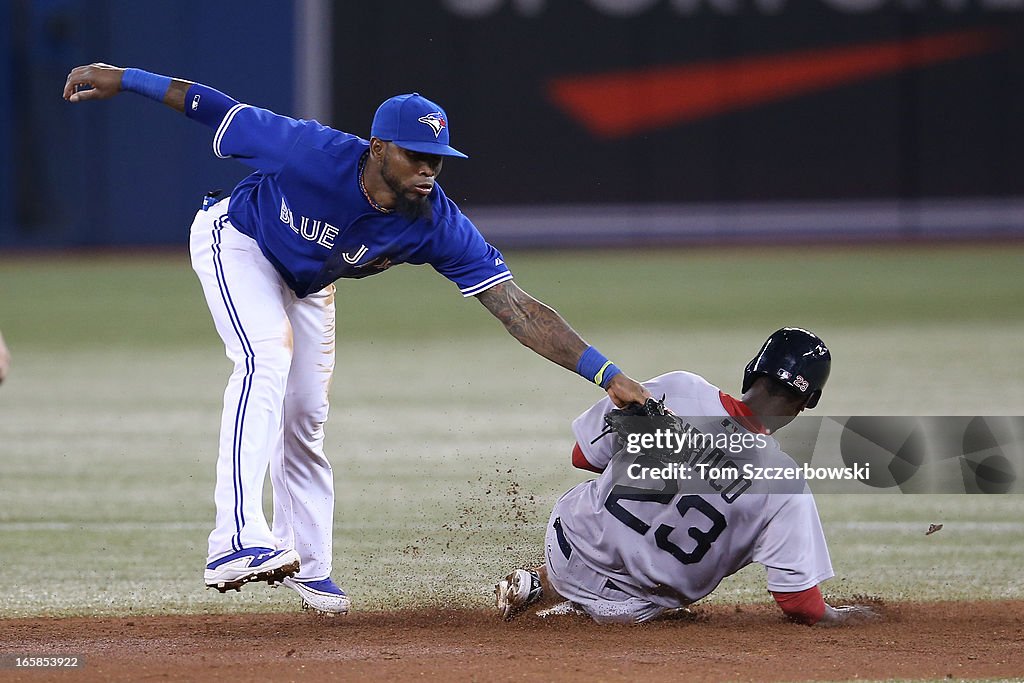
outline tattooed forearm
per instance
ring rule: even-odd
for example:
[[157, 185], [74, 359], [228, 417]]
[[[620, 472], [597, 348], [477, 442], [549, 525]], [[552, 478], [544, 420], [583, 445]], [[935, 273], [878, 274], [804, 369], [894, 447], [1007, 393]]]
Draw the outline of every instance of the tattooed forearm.
[[576, 364], [587, 345], [557, 312], [524, 292], [513, 282], [509, 281], [493, 287], [476, 296], [481, 303], [504, 324], [509, 333], [524, 345], [548, 359], [570, 370], [575, 370]]

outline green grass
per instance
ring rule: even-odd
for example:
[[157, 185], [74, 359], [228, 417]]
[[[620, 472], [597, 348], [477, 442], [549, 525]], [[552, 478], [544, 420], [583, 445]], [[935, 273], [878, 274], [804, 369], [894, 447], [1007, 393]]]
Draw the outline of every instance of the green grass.
[[[212, 487], [220, 398], [229, 369], [185, 254], [157, 256], [0, 260], [0, 326], [14, 354], [12, 374], [0, 390], [0, 556], [9, 584], [0, 601], [0, 616], [294, 610], [295, 595], [258, 586], [226, 597], [202, 590], [200, 573], [213, 512]], [[601, 393], [517, 345], [483, 309], [426, 268], [405, 267], [362, 281], [340, 283], [339, 350], [327, 439], [337, 482], [335, 572], [362, 610], [434, 601], [483, 607], [494, 578], [514, 565], [539, 559], [543, 525], [554, 499], [583, 476], [568, 466], [569, 421]], [[821, 411], [831, 414], [1024, 414], [1024, 364], [1017, 358], [1024, 333], [1024, 246], [1000, 247], [734, 250], [509, 254], [520, 285], [558, 309], [581, 333], [638, 379], [682, 367], [736, 393], [743, 365], [768, 333], [785, 323], [803, 324], [822, 334], [836, 359]], [[1017, 573], [1024, 560], [1024, 501], [1018, 496], [827, 496], [818, 499], [837, 575], [825, 590], [837, 595], [872, 594], [888, 599], [1024, 598]], [[724, 582], [713, 601], [764, 600], [763, 569], [751, 566]], [[923, 536], [931, 522], [945, 524], [941, 533]]]
[[[566, 252], [513, 254], [508, 258], [521, 287], [551, 304], [584, 333], [607, 328], [681, 333], [697, 329], [732, 330], [802, 324], [812, 328], [936, 325], [976, 325], [980, 337], [987, 333], [986, 323], [1020, 322], [1024, 283], [1018, 273], [1024, 265], [1024, 247], [1011, 245], [991, 247], [871, 247], [840, 251], [815, 247], [735, 250]], [[24, 339], [38, 349], [59, 350], [118, 346], [159, 348], [204, 345], [217, 342], [198, 282], [188, 266], [188, 253], [159, 255], [0, 260], [0, 322], [10, 335]], [[476, 301], [463, 301], [454, 287], [427, 267], [402, 266], [381, 277], [339, 282], [340, 338], [366, 340], [444, 338], [493, 332], [497, 322], [480, 313]]]

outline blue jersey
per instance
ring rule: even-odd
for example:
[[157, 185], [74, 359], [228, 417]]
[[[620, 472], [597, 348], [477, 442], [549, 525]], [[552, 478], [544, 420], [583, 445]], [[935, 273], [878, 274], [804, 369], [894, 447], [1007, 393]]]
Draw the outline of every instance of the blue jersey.
[[229, 218], [236, 229], [253, 238], [290, 287], [300, 298], [317, 291], [340, 278], [359, 278], [376, 274], [399, 263], [428, 264], [457, 285], [464, 296], [472, 296], [513, 277], [500, 252], [488, 243], [473, 224], [436, 184], [428, 197], [434, 213], [430, 222], [422, 218], [414, 220], [395, 213], [384, 214], [372, 207], [359, 186], [360, 162], [368, 150], [368, 141], [312, 121], [298, 120], [244, 104], [236, 104], [227, 112], [214, 134], [213, 147], [216, 156], [235, 158], [258, 170], [240, 182], [230, 195]]

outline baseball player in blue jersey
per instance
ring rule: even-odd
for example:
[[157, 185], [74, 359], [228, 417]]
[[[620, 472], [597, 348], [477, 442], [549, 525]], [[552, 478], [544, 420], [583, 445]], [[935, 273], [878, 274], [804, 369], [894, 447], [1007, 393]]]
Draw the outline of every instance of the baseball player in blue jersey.
[[[637, 623], [668, 615], [710, 594], [723, 579], [754, 561], [766, 567], [768, 588], [785, 614], [805, 624], [830, 624], [876, 616], [867, 606], [831, 607], [824, 602], [818, 584], [834, 576], [813, 496], [803, 478], [772, 479], [756, 473], [797, 472], [794, 462], [769, 435], [818, 402], [830, 372], [831, 354], [820, 338], [801, 328], [784, 328], [771, 335], [745, 369], [742, 400], [733, 398], [697, 375], [681, 371], [664, 374], [644, 383], [685, 424], [685, 445], [676, 461], [690, 467], [676, 475], [638, 448], [620, 448], [614, 437], [601, 438], [612, 404], [602, 399], [572, 422], [577, 441], [572, 456], [574, 466], [599, 473], [598, 477], [575, 486], [555, 503], [545, 535], [545, 564], [535, 569], [517, 569], [495, 586], [497, 610], [507, 619], [544, 599], [562, 602], [562, 611], [581, 611], [601, 623]], [[746, 450], [723, 444], [750, 443]]]
[[[450, 145], [449, 119], [441, 107], [416, 93], [388, 98], [377, 110], [368, 140], [309, 121], [298, 120], [240, 102], [207, 86], [136, 69], [94, 64], [71, 70], [63, 97], [73, 103], [109, 98], [124, 90], [154, 99], [213, 129], [212, 151], [220, 158], [234, 158], [255, 169], [218, 203], [209, 198], [193, 220], [190, 244], [192, 263], [234, 370], [225, 393], [216, 477], [216, 524], [209, 538], [205, 584], [222, 592], [254, 581], [281, 582], [297, 591], [308, 608], [341, 615], [349, 610], [350, 600], [331, 578], [334, 483], [323, 448], [329, 386], [335, 363], [335, 281], [340, 278], [362, 278], [402, 263], [428, 264], [456, 285], [464, 297], [475, 296], [516, 339], [539, 354], [601, 386], [616, 405], [643, 402], [649, 393], [583, 340], [555, 311], [520, 290], [502, 256], [436, 184], [445, 157], [466, 157]], [[268, 467], [274, 492], [273, 524], [267, 525], [260, 498]]]

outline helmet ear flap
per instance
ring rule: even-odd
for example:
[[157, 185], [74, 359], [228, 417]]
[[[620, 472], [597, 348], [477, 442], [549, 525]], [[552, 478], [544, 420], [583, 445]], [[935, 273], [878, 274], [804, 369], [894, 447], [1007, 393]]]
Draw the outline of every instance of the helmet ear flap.
[[822, 393], [820, 389], [811, 393], [808, 398], [805, 404], [805, 409], [813, 409], [817, 405]]

